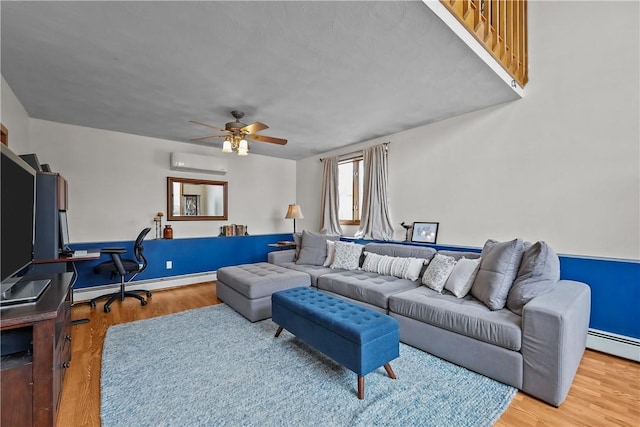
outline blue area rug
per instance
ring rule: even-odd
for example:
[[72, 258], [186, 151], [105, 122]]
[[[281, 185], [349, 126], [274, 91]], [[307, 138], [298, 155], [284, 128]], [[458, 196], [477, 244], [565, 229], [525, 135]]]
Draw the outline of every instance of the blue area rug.
[[252, 324], [223, 303], [215, 306], [114, 326], [108, 329], [103, 350], [101, 386], [101, 418], [103, 427], [123, 426], [310, 426], [371, 426], [375, 425], [430, 426], [489, 426], [499, 418], [516, 394], [516, 389], [444, 361], [401, 343], [400, 358], [390, 362], [398, 380], [389, 379], [383, 367], [365, 376], [365, 400], [357, 400], [357, 376], [308, 346], [285, 330], [278, 338], [273, 338], [277, 327], [270, 319]]

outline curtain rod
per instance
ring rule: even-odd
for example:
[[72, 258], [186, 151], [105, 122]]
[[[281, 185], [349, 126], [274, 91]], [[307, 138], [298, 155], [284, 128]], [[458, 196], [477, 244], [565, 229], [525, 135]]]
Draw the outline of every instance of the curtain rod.
[[[361, 155], [362, 155], [363, 150], [358, 150], [353, 152], [342, 154], [338, 156], [337, 156], [339, 160], [346, 160], [357, 157]], [[391, 141], [383, 143], [382, 143], [388, 151], [388, 145], [391, 144]], [[325, 159], [323, 158], [319, 158], [319, 161], [323, 161]]]

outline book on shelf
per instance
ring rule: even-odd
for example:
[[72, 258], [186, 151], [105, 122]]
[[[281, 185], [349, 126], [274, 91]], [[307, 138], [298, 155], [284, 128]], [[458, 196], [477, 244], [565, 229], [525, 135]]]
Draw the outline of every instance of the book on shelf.
[[247, 225], [231, 224], [229, 225], [225, 225], [220, 227], [220, 232], [219, 236], [241, 236], [248, 235], [247, 230]]

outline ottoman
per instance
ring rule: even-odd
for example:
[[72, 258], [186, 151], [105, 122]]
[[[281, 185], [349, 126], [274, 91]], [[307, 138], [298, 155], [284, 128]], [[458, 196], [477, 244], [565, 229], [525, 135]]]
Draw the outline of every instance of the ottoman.
[[311, 280], [308, 274], [292, 270], [269, 263], [263, 263], [246, 264], [221, 268], [217, 270], [217, 278], [216, 291], [217, 297], [252, 322], [262, 320], [271, 317], [271, 295], [275, 292], [301, 286], [310, 286]]
[[399, 325], [395, 319], [387, 315], [346, 301], [309, 288], [301, 287], [272, 294], [272, 319], [279, 327], [275, 336], [278, 337], [284, 328], [318, 350], [358, 375], [358, 399], [364, 399], [364, 376], [383, 365], [391, 379], [396, 379], [389, 362], [399, 356]]

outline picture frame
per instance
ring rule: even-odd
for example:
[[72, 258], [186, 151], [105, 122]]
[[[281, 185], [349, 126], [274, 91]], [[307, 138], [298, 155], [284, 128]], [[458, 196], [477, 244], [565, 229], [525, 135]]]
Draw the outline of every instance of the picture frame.
[[438, 232], [439, 222], [414, 222], [412, 228], [411, 242], [430, 243], [435, 244], [437, 241], [437, 236]]
[[184, 195], [184, 215], [189, 216], [195, 216], [200, 215], [200, 195]]

